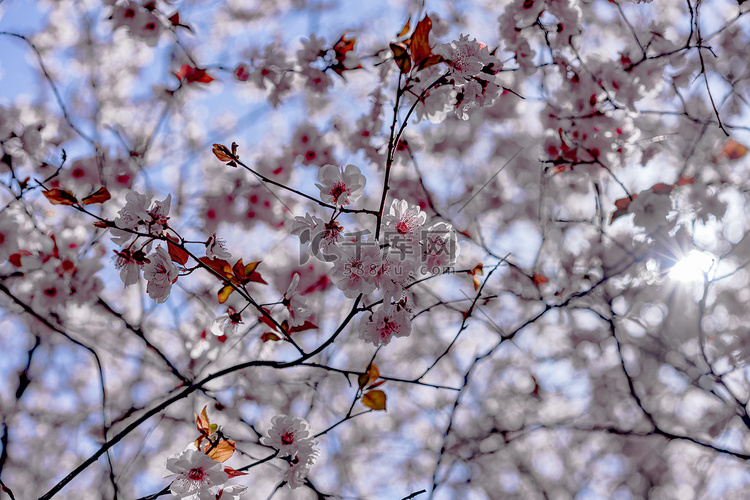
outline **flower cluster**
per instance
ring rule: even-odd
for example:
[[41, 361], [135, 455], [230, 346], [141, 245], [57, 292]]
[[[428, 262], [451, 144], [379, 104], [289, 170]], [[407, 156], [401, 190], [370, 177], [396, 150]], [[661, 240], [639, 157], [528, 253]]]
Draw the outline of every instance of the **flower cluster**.
[[142, 269], [145, 278], [148, 282], [147, 291], [150, 297], [158, 303], [163, 303], [169, 297], [172, 285], [178, 278], [179, 270], [173, 263], [169, 253], [162, 247], [158, 247], [153, 253], [146, 255], [150, 248], [153, 240], [149, 240], [141, 249], [133, 249], [138, 236], [135, 232], [145, 232], [151, 235], [161, 236], [166, 228], [171, 201], [171, 194], [164, 200], [151, 203], [151, 197], [131, 190], [126, 196], [126, 204], [119, 212], [110, 230], [113, 241], [122, 247], [131, 242], [128, 247], [116, 252], [115, 266], [120, 270], [120, 278], [126, 286], [137, 283]]
[[[445, 273], [454, 265], [459, 252], [457, 237], [450, 223], [438, 222], [426, 227], [427, 215], [418, 205], [413, 205], [403, 199], [394, 199], [382, 220], [382, 233], [376, 241], [368, 230], [344, 234], [344, 228], [335, 220], [336, 212], [328, 224], [318, 217], [307, 214], [296, 218], [292, 233], [298, 236], [305, 249], [303, 256], [306, 262], [308, 254], [322, 261], [332, 263], [331, 279], [347, 298], [351, 298], [381, 290], [383, 295], [383, 303], [379, 310], [363, 321], [361, 331], [363, 339], [376, 345], [388, 344], [394, 335], [398, 337], [409, 335], [411, 328], [407, 310], [406, 289], [418, 276]], [[357, 167], [349, 165], [346, 170], [329, 165], [320, 171], [319, 179], [326, 184], [319, 184], [322, 199], [340, 206], [356, 201], [362, 194], [366, 180]]]
[[319, 450], [315, 447], [316, 443], [311, 436], [309, 425], [304, 419], [285, 415], [277, 415], [271, 419], [271, 427], [265, 436], [261, 438], [261, 444], [278, 449], [278, 455], [288, 461], [288, 467], [285, 472], [283, 478], [293, 489], [303, 485], [312, 467], [320, 454]]
[[[124, 26], [134, 38], [140, 39], [146, 42], [149, 46], [153, 47], [157, 44], [163, 28], [162, 23], [155, 13], [152, 1], [143, 5], [137, 2], [127, 0], [124, 2], [117, 2], [110, 17], [114, 25], [114, 29]], [[104, 0], [109, 5], [115, 4], [115, 0]]]
[[177, 476], [171, 484], [170, 489], [173, 498], [196, 500], [238, 499], [248, 488], [240, 485], [234, 485], [223, 488], [217, 488], [228, 481], [229, 475], [225, 472], [223, 464], [215, 461], [203, 452], [192, 449], [188, 449], [167, 459], [165, 477]]

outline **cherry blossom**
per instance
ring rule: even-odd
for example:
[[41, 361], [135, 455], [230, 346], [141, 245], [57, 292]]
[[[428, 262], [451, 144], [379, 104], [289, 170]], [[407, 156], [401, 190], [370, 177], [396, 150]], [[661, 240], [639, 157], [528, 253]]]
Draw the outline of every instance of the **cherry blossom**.
[[231, 254], [227, 251], [226, 246], [226, 242], [222, 239], [216, 237], [216, 233], [214, 233], [208, 240], [206, 244], [206, 254], [208, 258], [214, 259], [214, 258], [227, 260], [231, 258]]
[[408, 336], [411, 332], [411, 324], [406, 310], [393, 306], [386, 306], [384, 305], [368, 317], [364, 317], [360, 325], [360, 334], [363, 340], [376, 346], [389, 344], [393, 337], [401, 337]]
[[311, 316], [312, 312], [307, 305], [305, 299], [297, 291], [300, 278], [298, 273], [294, 273], [292, 280], [287, 290], [284, 295], [284, 302], [289, 313], [290, 319], [289, 325], [293, 327], [303, 325], [307, 319]]
[[212, 334], [218, 337], [229, 337], [236, 334], [239, 326], [242, 322], [241, 315], [234, 308], [230, 307], [227, 312], [217, 317], [211, 324], [209, 328]]
[[649, 234], [668, 224], [667, 217], [672, 207], [672, 203], [669, 193], [658, 193], [653, 190], [648, 190], [640, 193], [628, 206], [628, 212], [635, 214], [634, 220], [634, 224], [643, 227]]
[[171, 202], [171, 193], [162, 201], [156, 201], [151, 207], [151, 196], [139, 193], [135, 191], [129, 191], [126, 196], [126, 205], [118, 212], [118, 216], [114, 221], [116, 227], [111, 229], [112, 241], [119, 245], [123, 246], [137, 236], [128, 230], [144, 229], [151, 234], [161, 235], [162, 231], [166, 229]]
[[225, 483], [228, 479], [227, 473], [223, 471], [223, 466], [220, 462], [216, 462], [203, 452], [192, 449], [188, 449], [167, 459], [165, 477], [178, 476], [171, 484], [170, 490], [174, 498], [185, 498], [194, 494]]
[[318, 459], [320, 452], [315, 446], [315, 442], [311, 439], [300, 441], [295, 453], [289, 460], [289, 467], [284, 471], [283, 480], [285, 480], [292, 490], [304, 485], [306, 479], [309, 474], [312, 467]]
[[319, 184], [316, 184], [320, 191], [321, 200], [325, 202], [341, 206], [349, 205], [357, 200], [362, 196], [366, 182], [365, 178], [357, 167], [353, 165], [338, 167], [329, 164], [322, 167], [319, 172], [318, 176]]
[[115, 251], [116, 256], [115, 261], [115, 267], [120, 270], [120, 278], [126, 287], [137, 283], [140, 277], [140, 271], [143, 265], [147, 264], [149, 261], [143, 252], [139, 250], [133, 251], [129, 248], [119, 251]]
[[263, 445], [269, 446], [277, 449], [280, 456], [294, 456], [300, 449], [301, 443], [306, 442], [311, 442], [309, 425], [306, 420], [299, 417], [294, 417], [287, 415], [277, 415], [271, 419], [271, 426], [264, 437], [260, 440]]
[[[327, 222], [306, 212], [305, 216], [297, 216], [291, 231], [291, 234], [298, 236], [302, 245], [305, 249], [305, 252], [323, 261], [330, 261], [336, 258], [338, 254], [338, 244], [343, 241], [344, 237], [343, 233], [344, 229], [339, 223], [334, 220]], [[300, 262], [305, 263], [306, 259]]]
[[422, 246], [422, 258], [423, 272], [436, 274], [441, 273], [446, 271], [455, 264], [457, 258], [460, 254], [460, 247], [457, 240], [457, 235], [450, 224], [442, 222], [434, 223], [423, 235]]
[[342, 246], [333, 263], [333, 268], [330, 276], [332, 280], [347, 298], [354, 298], [361, 293], [366, 294], [376, 290], [375, 279], [377, 271], [381, 266], [380, 248], [374, 242], [359, 240]]
[[487, 66], [494, 65], [498, 65], [498, 70], [500, 62], [490, 55], [486, 45], [477, 42], [476, 39], [470, 40], [468, 36], [461, 34], [458, 39], [448, 44], [440, 44], [432, 51], [436, 54], [441, 55], [444, 59], [448, 61], [452, 69], [451, 74], [454, 81], [455, 85], [460, 86], [466, 84], [468, 79], [475, 77]]
[[304, 484], [306, 478], [321, 452], [315, 447], [316, 443], [310, 436], [309, 424], [302, 418], [285, 415], [277, 415], [270, 420], [272, 424], [266, 435], [260, 439], [262, 444], [276, 448], [280, 457], [286, 458], [288, 466], [284, 472], [283, 480], [287, 482], [292, 489], [296, 488]]
[[177, 280], [179, 274], [179, 270], [172, 262], [168, 252], [161, 246], [148, 256], [149, 262], [143, 266], [143, 277], [148, 281], [147, 290], [150, 297], [158, 303], [162, 303], [166, 301], [170, 294], [172, 284]]

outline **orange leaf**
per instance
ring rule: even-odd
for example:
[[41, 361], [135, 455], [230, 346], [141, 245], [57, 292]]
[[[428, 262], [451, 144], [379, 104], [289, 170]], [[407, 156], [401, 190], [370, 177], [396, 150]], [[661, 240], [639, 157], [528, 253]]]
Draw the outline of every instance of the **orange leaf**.
[[474, 275], [483, 275], [483, 265], [484, 264], [480, 263], [476, 265], [475, 268], [470, 271], [469, 270], [469, 274]]
[[411, 60], [405, 45], [402, 43], [396, 44], [391, 42], [390, 47], [394, 56], [394, 60], [402, 73], [408, 73], [411, 68]]
[[58, 204], [72, 206], [77, 205], [78, 201], [71, 191], [63, 189], [54, 188], [47, 191], [42, 192], [47, 199], [53, 204]]
[[93, 204], [103, 203], [112, 198], [109, 192], [106, 187], [102, 187], [95, 192], [83, 198], [82, 201], [84, 205]]
[[379, 377], [379, 371], [376, 365], [374, 363], [369, 365], [367, 371], [358, 377], [358, 381], [360, 389], [371, 383], [376, 381]]
[[742, 157], [747, 153], [748, 149], [747, 147], [732, 139], [728, 139], [726, 143], [722, 147], [718, 153], [717, 158], [726, 158], [730, 160], [734, 160], [738, 159]]
[[345, 33], [336, 43], [333, 47], [336, 54], [336, 59], [339, 61], [343, 61], [347, 52], [352, 51], [356, 42], [356, 38], [352, 37], [347, 39]]
[[244, 276], [248, 276], [254, 272], [261, 261], [257, 261], [246, 265], [244, 269]]
[[225, 285], [218, 293], [218, 300], [220, 304], [223, 304], [228, 298], [234, 290], [234, 288], [230, 285]]
[[431, 19], [426, 15], [418, 24], [411, 38], [411, 44], [412, 58], [415, 64], [418, 65], [424, 60], [431, 55], [431, 50], [429, 44], [429, 34], [432, 24]]
[[410, 28], [410, 19], [407, 19], [407, 21], [403, 28], [402, 29], [396, 36], [397, 38], [405, 35], [409, 32]]
[[220, 144], [213, 144], [213, 148], [212, 151], [219, 160], [223, 162], [229, 162], [233, 160], [227, 147]]
[[381, 390], [374, 390], [365, 394], [362, 398], [362, 403], [369, 408], [378, 411], [382, 410], [386, 412], [386, 394]]
[[235, 442], [230, 440], [226, 440], [222, 439], [219, 444], [214, 447], [208, 452], [208, 456], [212, 458], [215, 462], [224, 462], [230, 458], [234, 454], [235, 448]]
[[534, 273], [533, 277], [535, 284], [539, 285], [540, 284], [548, 283], [549, 279], [543, 275], [538, 273]]
[[196, 413], [195, 415], [196, 419], [197, 428], [199, 432], [203, 435], [209, 435], [208, 433], [210, 429], [210, 425], [209, 420], [207, 414], [207, 406], [204, 407], [200, 415]]
[[689, 184], [694, 184], [696, 178], [692, 177], [680, 177], [677, 182], [676, 186], [681, 186]]
[[479, 279], [475, 274], [472, 278], [475, 291], [479, 289], [481, 283]]

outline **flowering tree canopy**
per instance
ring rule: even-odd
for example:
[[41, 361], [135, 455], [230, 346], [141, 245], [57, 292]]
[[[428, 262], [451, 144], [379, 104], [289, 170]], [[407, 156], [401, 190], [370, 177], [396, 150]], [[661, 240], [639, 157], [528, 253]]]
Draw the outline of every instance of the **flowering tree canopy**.
[[190, 0], [0, 0], [0, 492], [0, 497], [49, 499], [452, 498], [702, 499], [743, 497], [750, 481], [750, 332], [750, 235], [750, 56], [750, 7], [741, 0], [511, 0], [366, 2], [286, 0], [206, 2]]

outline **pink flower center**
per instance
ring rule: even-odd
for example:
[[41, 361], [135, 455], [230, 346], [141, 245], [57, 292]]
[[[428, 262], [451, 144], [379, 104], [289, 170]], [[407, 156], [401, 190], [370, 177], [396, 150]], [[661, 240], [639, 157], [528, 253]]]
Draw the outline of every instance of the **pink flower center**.
[[411, 229], [410, 226], [407, 221], [401, 221], [396, 224], [395, 228], [398, 233], [403, 234], [409, 233]]
[[283, 445], [290, 445], [294, 443], [294, 433], [290, 432], [285, 432], [281, 437], [281, 441]]
[[398, 330], [398, 326], [394, 323], [386, 319], [380, 329], [380, 336], [384, 339], [389, 338]]
[[333, 188], [330, 193], [334, 200], [334, 202], [338, 203], [338, 200], [341, 195], [347, 191], [346, 187], [343, 183], [339, 182]]
[[187, 475], [188, 479], [195, 481], [202, 481], [205, 475], [205, 474], [202, 468], [194, 468], [189, 471]]

